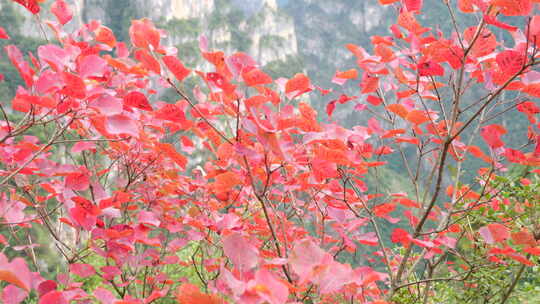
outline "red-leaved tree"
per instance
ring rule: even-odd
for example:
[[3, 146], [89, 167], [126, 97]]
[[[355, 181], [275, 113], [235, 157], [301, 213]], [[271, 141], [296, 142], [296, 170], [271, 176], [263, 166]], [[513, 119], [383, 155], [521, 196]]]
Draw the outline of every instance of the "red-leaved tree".
[[[175, 48], [163, 45], [164, 32], [147, 19], [133, 20], [129, 32], [130, 42], [118, 42], [110, 29], [95, 20], [70, 33], [62, 26], [72, 19], [69, 5], [63, 0], [55, 0], [50, 8], [57, 20], [43, 22], [55, 34], [33, 54], [21, 54], [15, 41], [3, 50], [24, 81], [11, 101], [2, 100], [0, 126], [0, 275], [3, 303], [19, 303], [28, 298], [44, 303], [242, 303], [433, 303], [450, 289], [476, 291], [486, 302], [506, 303], [530, 266], [538, 265], [540, 229], [537, 187], [540, 159], [539, 109], [536, 100], [540, 95], [539, 49], [540, 45], [540, 16], [535, 15], [538, 0], [446, 0], [446, 20], [454, 30], [446, 34], [435, 28], [424, 27], [416, 18], [422, 13], [422, 0], [379, 0], [382, 5], [395, 5], [398, 21], [390, 27], [389, 36], [372, 36], [372, 54], [359, 45], [347, 44], [358, 65], [332, 76], [339, 97], [327, 103], [324, 124], [305, 97], [330, 93], [300, 73], [289, 79], [272, 79], [245, 53], [226, 54], [210, 49], [202, 38], [199, 51], [211, 67], [207, 72], [185, 67]], [[331, 120], [334, 110], [355, 101], [366, 122], [348, 129]], [[388, 166], [400, 161], [408, 184], [402, 189], [389, 185]], [[52, 278], [39, 259], [44, 247], [60, 255], [58, 270]], [[528, 121], [510, 135], [499, 119], [510, 114]], [[40, 0], [15, 0], [33, 14], [40, 14]], [[163, 90], [175, 91], [179, 100], [173, 104], [158, 100]], [[341, 88], [347, 83], [358, 83], [358, 96], [347, 96]], [[504, 274], [497, 285], [484, 280], [494, 268]], [[186, 76], [200, 80], [192, 93], [184, 90]], [[514, 167], [525, 169], [513, 179], [505, 172]], [[35, 231], [47, 232], [47, 242], [38, 242]], [[465, 28], [456, 15], [475, 24]], [[0, 27], [0, 39], [10, 39], [9, 34]], [[509, 139], [521, 139], [522, 144], [510, 146]], [[470, 164], [482, 164], [471, 173]], [[492, 287], [490, 297], [481, 293]]]

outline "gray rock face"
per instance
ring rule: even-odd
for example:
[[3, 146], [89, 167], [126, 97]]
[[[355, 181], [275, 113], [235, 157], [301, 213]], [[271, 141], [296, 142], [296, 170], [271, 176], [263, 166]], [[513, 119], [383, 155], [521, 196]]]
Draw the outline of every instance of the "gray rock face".
[[[96, 18], [111, 27], [116, 32], [126, 30], [128, 19], [147, 17], [156, 22], [171, 22], [178, 21], [197, 21], [199, 34], [204, 34], [209, 39], [210, 45], [228, 52], [238, 51], [238, 45], [256, 59], [261, 65], [278, 60], [283, 60], [288, 56], [297, 54], [296, 34], [293, 19], [279, 9], [276, 0], [200, 0], [196, 1], [186, 0], [75, 0], [71, 3], [84, 23]], [[173, 44], [185, 44], [198, 38], [194, 36], [185, 35], [182, 28], [169, 28], [169, 41]], [[239, 45], [243, 42], [250, 45]], [[232, 14], [240, 11], [240, 14]]]

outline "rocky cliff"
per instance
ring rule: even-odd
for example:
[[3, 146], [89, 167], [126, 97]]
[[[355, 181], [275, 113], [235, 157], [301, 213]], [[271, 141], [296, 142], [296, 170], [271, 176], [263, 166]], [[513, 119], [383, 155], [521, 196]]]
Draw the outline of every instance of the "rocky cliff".
[[123, 33], [120, 38], [124, 38], [130, 19], [148, 17], [168, 30], [170, 42], [181, 47], [189, 46], [190, 52], [199, 35], [205, 35], [209, 40], [211, 46], [229, 52], [241, 50], [250, 54], [262, 65], [275, 61], [284, 61], [289, 56], [297, 56], [297, 39], [293, 19], [280, 10], [275, 0], [175, 0], [74, 0], [73, 5], [79, 10], [79, 14], [84, 22], [94, 19], [100, 20], [117, 32]]

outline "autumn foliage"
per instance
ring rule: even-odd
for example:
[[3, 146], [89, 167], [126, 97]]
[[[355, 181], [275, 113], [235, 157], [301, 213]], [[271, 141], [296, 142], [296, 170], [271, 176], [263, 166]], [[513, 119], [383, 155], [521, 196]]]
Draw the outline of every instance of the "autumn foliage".
[[[111, 30], [95, 20], [70, 33], [63, 27], [73, 19], [69, 3], [56, 0], [49, 7], [56, 20], [43, 21], [53, 34], [50, 43], [39, 46], [34, 54], [22, 54], [14, 41], [2, 51], [24, 80], [11, 101], [2, 100], [0, 127], [0, 243], [11, 256], [0, 253], [0, 275], [3, 303], [18, 303], [33, 295], [42, 303], [159, 303], [170, 299], [183, 303], [389, 303], [402, 301], [404, 294], [426, 299], [438, 293], [434, 282], [451, 282], [475, 289], [474, 274], [486, 267], [506, 267], [517, 272], [504, 283], [501, 297], [505, 302], [524, 269], [538, 264], [540, 233], [538, 195], [504, 195], [511, 182], [501, 178], [512, 165], [527, 168], [516, 184], [524, 189], [538, 184], [540, 141], [537, 99], [540, 95], [540, 74], [537, 70], [540, 42], [540, 16], [535, 15], [539, 1], [469, 0], [447, 1], [449, 20], [455, 21], [449, 35], [418, 21], [423, 7], [421, 0], [378, 0], [383, 5], [395, 6], [398, 18], [387, 36], [372, 36], [372, 47], [346, 45], [357, 65], [328, 76], [336, 86], [322, 89], [301, 72], [289, 79], [272, 79], [248, 54], [213, 51], [202, 36], [199, 49], [209, 68], [186, 67], [177, 49], [166, 45], [165, 33], [147, 19], [133, 20], [129, 32], [130, 41], [118, 41]], [[380, 176], [391, 160], [402, 162], [409, 185], [408, 189], [386, 189]], [[39, 248], [48, 246], [58, 254], [66, 267], [52, 279], [39, 266]], [[366, 122], [347, 128], [332, 119], [337, 111], [353, 103]], [[514, 111], [528, 123], [513, 135], [496, 119]], [[327, 99], [326, 115], [319, 114], [308, 102], [309, 95]], [[32, 14], [39, 14], [44, 1], [16, 1]], [[463, 173], [470, 160], [483, 164], [468, 181]], [[32, 236], [37, 226], [49, 234], [49, 243], [38, 243]], [[159, 100], [164, 90], [174, 91], [178, 100], [172, 104]], [[477, 24], [463, 28], [454, 18], [463, 13]], [[186, 77], [197, 78], [198, 84], [190, 93], [183, 88]], [[508, 137], [523, 138], [524, 145], [509, 146]], [[355, 83], [356, 96], [346, 94], [345, 86]], [[11, 39], [8, 33], [0, 27], [0, 39]], [[98, 281], [90, 290], [84, 278]], [[189, 277], [178, 275], [187, 269], [193, 274]], [[511, 37], [502, 41], [495, 32]], [[189, 248], [189, 258], [180, 257]]]

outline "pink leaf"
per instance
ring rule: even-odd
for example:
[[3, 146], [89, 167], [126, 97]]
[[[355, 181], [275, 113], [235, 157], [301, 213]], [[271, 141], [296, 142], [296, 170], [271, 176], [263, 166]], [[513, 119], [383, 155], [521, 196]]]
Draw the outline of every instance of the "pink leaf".
[[294, 245], [289, 257], [289, 262], [293, 271], [300, 277], [300, 281], [303, 282], [311, 276], [313, 271], [315, 267], [319, 266], [322, 262], [326, 254], [320, 247], [315, 244], [310, 240], [306, 239], [297, 241]]
[[48, 64], [53, 69], [56, 71], [62, 71], [66, 65], [69, 65], [72, 56], [77, 54], [72, 54], [67, 50], [60, 47], [52, 44], [44, 45], [38, 47], [37, 52], [40, 59]]
[[70, 264], [69, 266], [70, 272], [83, 278], [85, 278], [93, 275], [96, 273], [94, 269], [91, 265], [87, 264], [77, 263], [75, 264]]
[[435, 240], [438, 242], [450, 248], [455, 249], [455, 248], [457, 241], [455, 238], [453, 238], [446, 236], [440, 236]]
[[331, 293], [338, 292], [343, 286], [352, 282], [354, 278], [350, 264], [343, 264], [333, 261], [328, 265], [324, 265], [326, 266], [322, 272], [317, 275], [312, 281], [314, 283], [319, 285], [320, 291], [323, 294], [327, 294]]
[[69, 22], [72, 18], [72, 14], [71, 10], [67, 4], [64, 0], [56, 0], [51, 6], [51, 12], [55, 15], [58, 20], [60, 24], [64, 25]]
[[150, 225], [152, 226], [159, 227], [160, 223], [160, 221], [157, 216], [154, 212], [146, 211], [141, 211], [138, 213], [138, 217], [139, 223], [144, 224]]
[[93, 295], [95, 296], [97, 300], [101, 301], [101, 303], [114, 303], [116, 299], [117, 300], [113, 293], [105, 288], [99, 287], [93, 291]]
[[486, 242], [488, 244], [494, 244], [495, 242], [490, 230], [488, 230], [490, 229], [486, 226], [479, 228], [479, 233], [483, 238]]
[[236, 266], [245, 271], [250, 269], [256, 266], [258, 262], [258, 251], [256, 247], [247, 241], [245, 237], [238, 232], [233, 232], [223, 237], [222, 241], [223, 245], [223, 249], [226, 255], [234, 264]]
[[34, 71], [30, 68], [29, 64], [25, 61], [21, 52], [16, 46], [12, 45], [5, 46], [5, 50], [11, 63], [14, 65], [25, 82], [26, 86], [29, 87], [33, 84], [33, 79]]
[[135, 137], [138, 136], [138, 126], [136, 122], [129, 117], [123, 114], [120, 114], [111, 116], [105, 118], [105, 128], [108, 133], [113, 134], [127, 134]]
[[226, 58], [225, 61], [227, 65], [235, 77], [237, 77], [242, 74], [245, 69], [249, 71], [249, 68], [256, 67], [257, 65], [256, 61], [246, 54], [241, 52], [238, 52]]
[[96, 55], [90, 55], [83, 58], [78, 66], [79, 70], [79, 74], [81, 78], [96, 77], [102, 77], [106, 71], [107, 63], [104, 59]]
[[94, 150], [95, 148], [95, 143], [90, 141], [82, 141], [75, 143], [71, 150], [72, 153], [77, 153], [88, 150]]
[[255, 280], [258, 286], [262, 286], [266, 287], [265, 289], [258, 291], [258, 295], [269, 304], [283, 304], [287, 302], [288, 297], [289, 293], [287, 285], [278, 279], [269, 271], [263, 268], [255, 273]]
[[95, 108], [101, 113], [108, 116], [116, 115], [122, 113], [123, 109], [123, 104], [122, 99], [118, 98], [112, 96], [107, 94], [104, 94], [100, 97], [92, 100], [89, 104], [90, 107]]
[[5, 281], [17, 286], [18, 287], [27, 291], [29, 291], [32, 285], [32, 277], [27, 265], [25, 261], [21, 258], [16, 258], [9, 262], [6, 256], [2, 253], [0, 253], [0, 281]]
[[1, 295], [2, 303], [5, 304], [18, 304], [22, 302], [28, 295], [29, 294], [25, 291], [15, 286], [10, 284], [4, 288]]
[[27, 208], [25, 204], [19, 201], [9, 200], [0, 198], [0, 217], [4, 218], [6, 222], [11, 223], [17, 223], [23, 221], [25, 217], [24, 209]]

